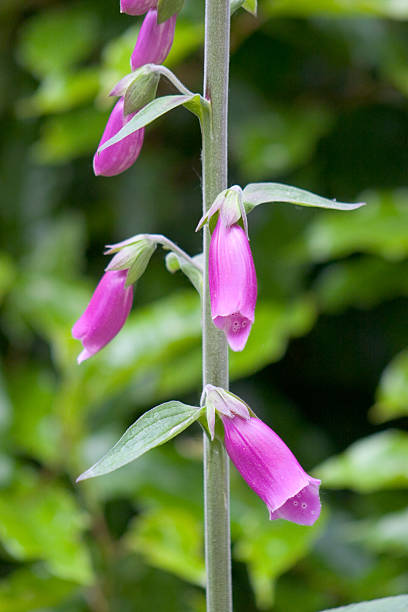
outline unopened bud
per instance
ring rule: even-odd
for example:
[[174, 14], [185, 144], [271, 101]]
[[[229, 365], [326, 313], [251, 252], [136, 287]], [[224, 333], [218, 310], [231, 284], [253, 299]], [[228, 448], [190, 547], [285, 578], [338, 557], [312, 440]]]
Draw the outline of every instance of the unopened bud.
[[147, 64], [134, 72], [135, 77], [127, 87], [124, 97], [124, 111], [126, 115], [133, 113], [143, 107], [154, 99], [155, 99], [158, 85], [160, 78], [160, 74], [151, 69], [151, 65]]

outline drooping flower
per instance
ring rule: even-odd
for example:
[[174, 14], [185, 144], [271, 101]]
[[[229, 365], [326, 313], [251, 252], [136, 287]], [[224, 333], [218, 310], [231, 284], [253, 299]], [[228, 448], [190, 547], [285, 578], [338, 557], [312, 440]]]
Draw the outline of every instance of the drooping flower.
[[320, 481], [308, 475], [302, 468], [293, 454], [277, 434], [262, 421], [253, 415], [247, 405], [239, 398], [221, 388], [207, 385], [205, 389], [208, 421], [210, 431], [214, 432], [214, 412], [218, 413], [224, 425], [224, 443], [229, 456], [237, 469], [248, 484], [267, 505], [271, 520], [282, 518], [301, 525], [311, 525], [319, 518], [321, 508], [319, 494]]
[[209, 256], [209, 283], [212, 319], [216, 327], [224, 331], [231, 349], [235, 351], [241, 351], [245, 346], [253, 323], [257, 294], [257, 282], [255, 268], [247, 236], [243, 228], [237, 222], [230, 226], [226, 225], [221, 214], [211, 237]]
[[157, 7], [157, 0], [120, 0], [120, 12], [128, 14], [133, 16], [145, 14], [149, 10]]
[[116, 336], [123, 326], [131, 309], [133, 298], [133, 287], [125, 287], [127, 275], [127, 270], [115, 270], [105, 272], [96, 289], [85, 311], [72, 328], [72, 336], [81, 341], [84, 347], [77, 360], [79, 364], [98, 352]]
[[147, 14], [143, 21], [134, 50], [131, 57], [131, 68], [133, 71], [146, 64], [161, 64], [166, 58], [171, 48], [173, 42], [175, 30], [177, 14], [174, 15], [167, 20], [160, 24], [157, 23], [157, 10], [151, 9]]
[[235, 415], [231, 417], [222, 416], [225, 433], [225, 445], [229, 456], [236, 467], [248, 484], [265, 503], [269, 511], [271, 520], [282, 518], [303, 525], [312, 525], [319, 516], [321, 507], [319, 496], [319, 489], [320, 481], [309, 476], [302, 468], [291, 451], [274, 431], [258, 418], [251, 417], [247, 420]]
[[[144, 128], [141, 128], [118, 142], [100, 152], [96, 152], [93, 159], [93, 166], [95, 175], [110, 176], [118, 175], [128, 169], [136, 160], [142, 148], [144, 137]], [[135, 114], [124, 115], [124, 99], [120, 98], [114, 107], [109, 118], [100, 142], [98, 148], [104, 143], [114, 136]]]

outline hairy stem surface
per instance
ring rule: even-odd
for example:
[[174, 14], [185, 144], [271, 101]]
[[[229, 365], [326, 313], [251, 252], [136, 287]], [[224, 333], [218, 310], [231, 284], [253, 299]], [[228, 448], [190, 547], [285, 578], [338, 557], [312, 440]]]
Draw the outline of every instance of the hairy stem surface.
[[[211, 101], [211, 113], [205, 115], [202, 123], [203, 141], [202, 161], [203, 165], [203, 214], [207, 211], [218, 193], [227, 187], [227, 144], [229, 45], [230, 15], [229, 0], [206, 0], [204, 91], [204, 96]], [[204, 433], [204, 492], [205, 514], [205, 548], [207, 579], [207, 612], [232, 612], [229, 507], [229, 463], [222, 440], [215, 438], [212, 443]], [[224, 333], [219, 331], [213, 324], [211, 316], [208, 277], [208, 262], [210, 235], [207, 225], [204, 230], [203, 249], [205, 259], [204, 272], [203, 313], [202, 323], [203, 335], [203, 384], [211, 384], [228, 389], [228, 348]]]

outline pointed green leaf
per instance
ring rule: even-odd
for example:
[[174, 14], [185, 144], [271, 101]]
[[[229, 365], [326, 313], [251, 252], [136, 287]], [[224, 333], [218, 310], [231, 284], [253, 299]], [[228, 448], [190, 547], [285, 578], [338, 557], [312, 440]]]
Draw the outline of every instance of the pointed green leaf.
[[154, 100], [137, 113], [119, 132], [99, 148], [99, 152], [107, 148], [120, 141], [129, 135], [154, 121], [156, 119], [173, 109], [186, 103], [192, 100], [196, 94], [190, 95], [171, 95], [162, 97]]
[[406, 612], [408, 609], [408, 595], [399, 595], [401, 596], [390, 597], [369, 601], [357, 603], [342, 607], [323, 611], [324, 612]]
[[109, 473], [131, 462], [153, 448], [166, 442], [180, 433], [199, 418], [202, 412], [201, 408], [184, 404], [177, 401], [170, 401], [155, 407], [141, 416], [124, 434], [120, 439], [97, 463], [82, 474], [76, 482]]
[[244, 188], [243, 193], [245, 208], [247, 212], [251, 212], [253, 208], [263, 203], [282, 202], [309, 207], [316, 207], [340, 210], [353, 210], [365, 205], [361, 202], [357, 203], [344, 203], [322, 197], [305, 190], [283, 184], [275, 183], [251, 183]]
[[159, 0], [157, 5], [158, 15], [157, 20], [159, 24], [160, 24], [167, 20], [175, 14], [180, 12], [184, 4], [184, 0]]

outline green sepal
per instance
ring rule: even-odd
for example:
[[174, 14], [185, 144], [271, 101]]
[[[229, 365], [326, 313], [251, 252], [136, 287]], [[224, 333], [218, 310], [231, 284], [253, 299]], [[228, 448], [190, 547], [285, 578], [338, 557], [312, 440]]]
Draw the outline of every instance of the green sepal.
[[127, 246], [120, 248], [107, 267], [105, 271], [118, 270], [128, 270], [125, 287], [128, 287], [138, 280], [142, 276], [146, 269], [151, 257], [156, 249], [156, 244], [154, 241], [147, 238], [143, 238]]
[[125, 285], [126, 288], [130, 286], [138, 280], [142, 276], [146, 269], [149, 263], [150, 259], [152, 255], [156, 249], [156, 244], [153, 243], [140, 252], [128, 270]]
[[169, 401], [153, 408], [141, 416], [134, 424], [130, 426], [120, 439], [100, 460], [78, 477], [77, 482], [110, 473], [131, 462], [153, 448], [163, 444], [178, 435], [201, 416], [203, 408], [187, 405], [177, 401]]
[[269, 203], [280, 202], [309, 207], [317, 207], [338, 210], [353, 210], [365, 205], [365, 202], [353, 203], [344, 203], [322, 197], [305, 190], [283, 184], [275, 183], [253, 183], [247, 185], [243, 191], [244, 206], [247, 213], [251, 212], [258, 205], [264, 203]]
[[167, 20], [175, 14], [180, 12], [182, 9], [184, 4], [184, 0], [158, 0], [157, 10], [158, 14], [157, 21], [160, 24]]
[[160, 78], [160, 74], [150, 69], [147, 65], [139, 69], [139, 73], [127, 88], [124, 97], [124, 114], [127, 115], [136, 112], [155, 99]]
[[[185, 274], [199, 294], [202, 295], [203, 283], [203, 273], [180, 256], [173, 252], [171, 252], [166, 255], [165, 261], [166, 267], [169, 272], [174, 273], [180, 270]], [[203, 255], [202, 253], [192, 259], [202, 267]]]

